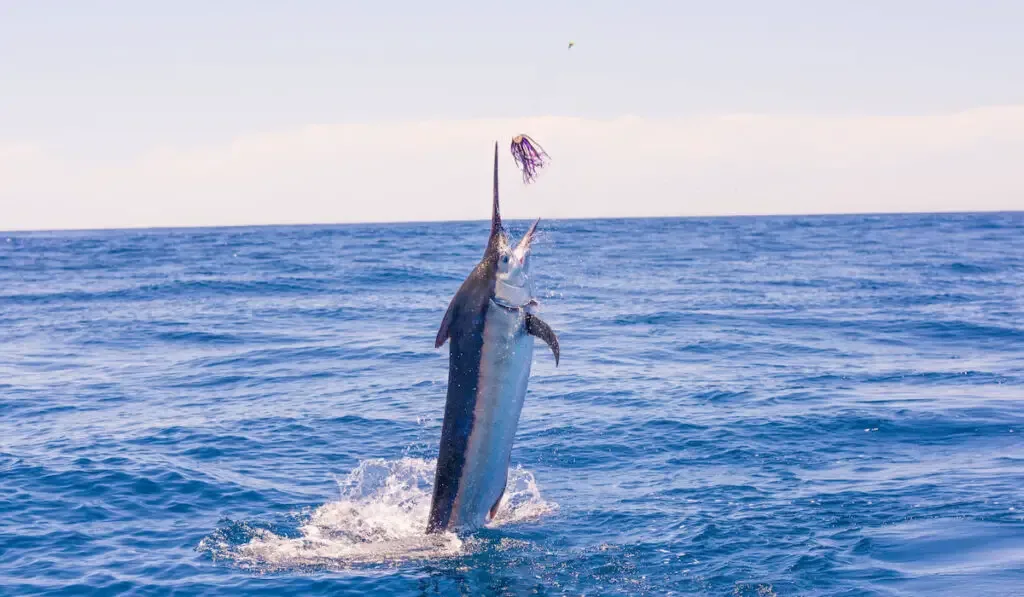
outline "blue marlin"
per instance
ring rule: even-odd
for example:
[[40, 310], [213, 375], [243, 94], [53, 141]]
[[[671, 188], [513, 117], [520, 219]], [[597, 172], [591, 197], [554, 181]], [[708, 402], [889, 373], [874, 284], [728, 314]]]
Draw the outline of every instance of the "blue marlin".
[[498, 148], [495, 144], [492, 213], [490, 235], [483, 257], [465, 280], [450, 302], [435, 340], [435, 349], [450, 340], [449, 373], [446, 403], [431, 507], [427, 531], [472, 530], [493, 519], [506, 487], [511, 450], [526, 392], [533, 354], [534, 336], [541, 339], [552, 349], [557, 367], [560, 352], [557, 337], [550, 327], [535, 314], [536, 303], [530, 278], [530, 248], [539, 218], [514, 247], [501, 225], [498, 178]]

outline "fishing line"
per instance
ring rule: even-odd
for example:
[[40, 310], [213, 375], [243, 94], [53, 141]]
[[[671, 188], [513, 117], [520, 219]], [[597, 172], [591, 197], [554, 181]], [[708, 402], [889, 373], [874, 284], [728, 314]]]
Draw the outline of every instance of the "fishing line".
[[[530, 184], [536, 180], [540, 170], [550, 163], [551, 158], [537, 141], [525, 134], [519, 134], [512, 139], [510, 146], [510, 151], [517, 167], [522, 173], [524, 184]], [[536, 82], [538, 78], [539, 68], [534, 68], [534, 91], [533, 96], [537, 98], [536, 87]], [[566, 51], [571, 51], [576, 43], [569, 41]]]

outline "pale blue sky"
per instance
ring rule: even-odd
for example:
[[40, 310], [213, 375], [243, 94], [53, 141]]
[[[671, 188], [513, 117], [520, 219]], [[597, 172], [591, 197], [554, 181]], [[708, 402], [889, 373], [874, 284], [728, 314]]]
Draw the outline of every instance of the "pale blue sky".
[[[133, 159], [161, 148], [188, 150], [232, 142], [239, 137], [294, 130], [313, 125], [518, 118], [547, 116], [607, 119], [628, 115], [654, 120], [738, 114], [834, 118], [875, 117], [919, 117], [987, 107], [1024, 105], [1024, 1], [948, 1], [626, 1], [420, 2], [400, 1], [334, 2], [180, 1], [175, 2], [0, 0], [0, 146], [30, 146], [75, 169]], [[482, 131], [483, 141], [527, 131]], [[33, 186], [27, 179], [17, 186], [19, 193]]]

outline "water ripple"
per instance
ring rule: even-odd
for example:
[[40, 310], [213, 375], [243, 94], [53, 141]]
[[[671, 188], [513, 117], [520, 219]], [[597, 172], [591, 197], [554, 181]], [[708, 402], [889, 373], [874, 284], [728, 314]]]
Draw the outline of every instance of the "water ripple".
[[534, 258], [542, 313], [562, 339], [561, 365], [539, 350], [516, 445], [510, 491], [495, 525], [469, 536], [423, 534], [447, 376], [447, 354], [433, 349], [433, 338], [449, 297], [479, 257], [488, 224], [466, 223], [9, 234], [0, 247], [0, 594], [363, 595], [892, 595], [1010, 595], [1024, 584], [1024, 411], [1019, 400], [1024, 387], [1024, 214], [547, 221]]

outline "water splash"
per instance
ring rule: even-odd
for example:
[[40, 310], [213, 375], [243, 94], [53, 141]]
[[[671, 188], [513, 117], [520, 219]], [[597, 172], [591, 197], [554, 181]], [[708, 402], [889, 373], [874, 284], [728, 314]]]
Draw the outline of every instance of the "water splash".
[[[215, 559], [227, 559], [244, 568], [264, 570], [287, 568], [340, 568], [370, 564], [395, 564], [409, 560], [450, 558], [470, 553], [480, 544], [471, 537], [461, 538], [454, 533], [425, 534], [425, 529], [429, 511], [436, 461], [409, 457], [396, 460], [372, 459], [361, 462], [358, 467], [339, 481], [340, 499], [326, 503], [307, 514], [298, 516], [299, 526], [291, 531], [248, 523], [230, 521], [200, 542], [196, 549], [209, 554]], [[508, 486], [495, 518], [488, 526], [495, 527], [535, 519], [556, 510], [558, 505], [543, 500], [531, 471], [518, 467], [510, 469]]]

